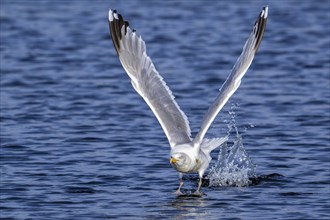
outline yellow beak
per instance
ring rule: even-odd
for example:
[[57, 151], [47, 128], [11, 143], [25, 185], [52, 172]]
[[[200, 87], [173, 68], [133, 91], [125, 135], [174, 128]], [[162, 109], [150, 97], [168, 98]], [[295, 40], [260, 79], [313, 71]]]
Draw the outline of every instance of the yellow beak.
[[170, 162], [172, 164], [177, 162], [178, 160], [174, 158], [171, 157]]

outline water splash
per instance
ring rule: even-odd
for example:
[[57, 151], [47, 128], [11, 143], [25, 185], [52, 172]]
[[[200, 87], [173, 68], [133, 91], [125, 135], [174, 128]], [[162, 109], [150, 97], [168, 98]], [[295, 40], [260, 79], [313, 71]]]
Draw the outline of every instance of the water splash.
[[236, 119], [235, 121], [236, 114], [234, 110], [239, 106], [233, 105], [229, 112], [230, 120], [228, 124], [228, 138], [234, 135], [234, 140], [231, 146], [228, 145], [228, 142], [220, 147], [220, 150], [217, 161], [210, 171], [207, 177], [209, 180], [209, 186], [246, 186], [250, 184], [251, 178], [256, 176], [255, 171], [255, 167], [244, 147], [243, 142], [242, 136], [240, 135], [236, 126]]

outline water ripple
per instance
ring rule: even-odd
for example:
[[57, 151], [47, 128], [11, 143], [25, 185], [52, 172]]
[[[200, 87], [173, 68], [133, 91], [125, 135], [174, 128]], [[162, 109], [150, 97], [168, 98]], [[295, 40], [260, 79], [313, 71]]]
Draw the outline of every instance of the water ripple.
[[[210, 177], [203, 180], [203, 197], [177, 197], [172, 194], [178, 186], [178, 176], [168, 162], [169, 146], [159, 124], [145, 103], [134, 91], [117, 57], [110, 38], [107, 21], [107, 11], [109, 7], [118, 9], [129, 21], [146, 42], [149, 55], [173, 92], [178, 102], [189, 118], [195, 135], [205, 113], [239, 55], [256, 17], [264, 3], [260, 0], [235, 3], [215, 1], [150, 1], [100, 2], [96, 4], [72, 0], [63, 4], [53, 1], [32, 1], [27, 4], [6, 0], [1, 2], [0, 13], [0, 59], [1, 63], [0, 98], [0, 166], [1, 219], [97, 219], [113, 218], [124, 219], [329, 219], [329, 149], [330, 130], [329, 25], [329, 5], [327, 1], [282, 1], [269, 2], [269, 17], [263, 41], [252, 65], [234, 96], [221, 112], [208, 133], [207, 137], [233, 135], [227, 146], [244, 153], [256, 167], [252, 175], [241, 176], [248, 184], [227, 184], [210, 186]], [[199, 178], [195, 175], [187, 175], [184, 180], [187, 195], [195, 189]], [[233, 104], [238, 107], [234, 110], [237, 132], [229, 129]], [[216, 160], [219, 152], [213, 152], [213, 166], [222, 165], [223, 159]]]

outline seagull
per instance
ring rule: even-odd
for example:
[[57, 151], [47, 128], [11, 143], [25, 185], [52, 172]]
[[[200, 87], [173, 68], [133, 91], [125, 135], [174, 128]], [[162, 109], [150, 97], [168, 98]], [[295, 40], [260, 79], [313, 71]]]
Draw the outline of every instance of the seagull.
[[135, 30], [130, 28], [128, 21], [124, 20], [121, 14], [114, 10], [109, 9], [108, 18], [111, 38], [120, 61], [124, 69], [130, 78], [132, 86], [135, 90], [144, 100], [150, 108], [158, 120], [169, 142], [171, 148], [170, 157], [170, 163], [179, 174], [179, 187], [174, 194], [182, 196], [181, 189], [183, 185], [183, 173], [198, 173], [199, 177], [199, 181], [197, 189], [193, 194], [199, 196], [203, 194], [200, 190], [204, 173], [208, 167], [211, 160], [210, 152], [220, 146], [227, 141], [228, 137], [216, 138], [208, 139], [204, 137], [214, 119], [239, 86], [243, 77], [251, 64], [258, 49], [264, 33], [268, 14], [268, 6], [264, 6], [253, 27], [252, 32], [244, 45], [243, 50], [226, 80], [220, 89], [217, 97], [205, 115], [199, 131], [196, 136], [192, 139], [188, 119], [175, 100], [170, 89], [156, 69], [150, 57], [147, 55], [145, 42], [137, 35]]

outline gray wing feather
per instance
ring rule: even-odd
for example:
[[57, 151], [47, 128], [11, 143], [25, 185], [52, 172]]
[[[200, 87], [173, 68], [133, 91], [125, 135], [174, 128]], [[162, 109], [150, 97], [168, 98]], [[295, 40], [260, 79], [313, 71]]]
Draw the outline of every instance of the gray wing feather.
[[251, 64], [259, 46], [264, 33], [267, 18], [268, 14], [268, 8], [266, 5], [261, 12], [253, 28], [253, 30], [244, 46], [241, 54], [235, 64], [230, 74], [221, 88], [219, 94], [214, 102], [210, 107], [207, 112], [202, 123], [200, 130], [193, 142], [198, 146], [202, 141], [206, 132], [217, 115], [222, 108], [237, 89], [239, 87], [242, 78]]
[[146, 52], [146, 47], [144, 41], [136, 35], [135, 31], [130, 29], [128, 22], [123, 20], [122, 16], [115, 11], [109, 10], [109, 25], [113, 43], [123, 67], [131, 79], [132, 85], [139, 95], [140, 94], [156, 116], [166, 135], [171, 146], [173, 147], [178, 144], [192, 142], [190, 137], [191, 133], [187, 117], [177, 104], [172, 93], [156, 69]]

